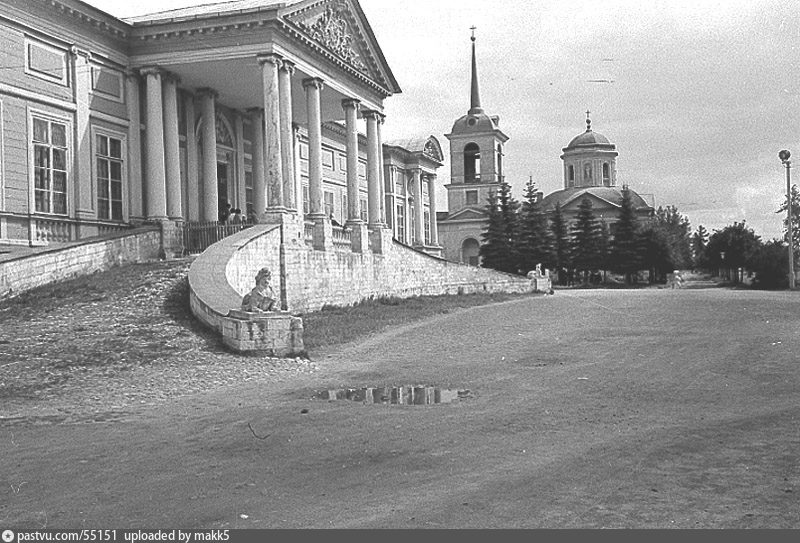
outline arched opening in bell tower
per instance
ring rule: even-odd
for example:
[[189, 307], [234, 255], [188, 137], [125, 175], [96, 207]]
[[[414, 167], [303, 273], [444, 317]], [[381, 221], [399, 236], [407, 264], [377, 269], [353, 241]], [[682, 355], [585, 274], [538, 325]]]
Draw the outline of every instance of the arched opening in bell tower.
[[465, 183], [480, 183], [480, 149], [476, 143], [468, 143], [464, 149], [464, 179]]

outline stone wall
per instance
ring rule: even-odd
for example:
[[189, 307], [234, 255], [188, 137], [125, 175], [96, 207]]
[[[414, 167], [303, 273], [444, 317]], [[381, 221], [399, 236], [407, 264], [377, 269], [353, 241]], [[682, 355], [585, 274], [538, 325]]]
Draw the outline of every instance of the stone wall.
[[[350, 305], [369, 298], [397, 296], [401, 297], [482, 292], [531, 292], [531, 282], [522, 277], [445, 261], [392, 241], [385, 242], [383, 254], [355, 253], [346, 248], [318, 251], [306, 245], [298, 236], [286, 235], [287, 242], [281, 255], [281, 232], [279, 226], [259, 225], [220, 241], [196, 259], [189, 272], [191, 304], [194, 314], [209, 326], [221, 331], [223, 319], [231, 309], [239, 309], [243, 295], [253, 289], [255, 274], [264, 266], [273, 271], [273, 287], [276, 293], [282, 292], [288, 311], [295, 314], [318, 310], [327, 305]], [[385, 235], [391, 241], [391, 231], [385, 231]]]
[[47, 284], [106, 270], [112, 267], [158, 259], [161, 251], [161, 234], [159, 226], [140, 228], [129, 233], [108, 236], [98, 240], [88, 240], [71, 244], [66, 247], [41, 252], [31, 255], [0, 262], [0, 297], [14, 296], [28, 290]]

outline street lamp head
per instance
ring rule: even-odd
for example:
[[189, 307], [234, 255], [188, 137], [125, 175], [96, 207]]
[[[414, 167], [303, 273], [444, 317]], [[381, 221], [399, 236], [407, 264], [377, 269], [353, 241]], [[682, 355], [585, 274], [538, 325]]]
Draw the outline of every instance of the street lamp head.
[[790, 151], [786, 150], [781, 150], [778, 154], [779, 157], [782, 162], [786, 163], [790, 159], [791, 155]]

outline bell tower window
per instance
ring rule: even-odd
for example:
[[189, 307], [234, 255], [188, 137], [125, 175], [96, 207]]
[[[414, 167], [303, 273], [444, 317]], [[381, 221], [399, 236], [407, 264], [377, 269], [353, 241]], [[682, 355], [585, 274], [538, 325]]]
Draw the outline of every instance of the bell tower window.
[[603, 184], [606, 186], [611, 186], [610, 172], [610, 168], [608, 163], [606, 162], [607, 163], [603, 163], [602, 174], [603, 172]]
[[575, 182], [575, 169], [574, 165], [569, 165], [568, 168], [568, 184], [570, 187], [574, 186]]
[[465, 183], [480, 183], [480, 149], [476, 143], [468, 143], [464, 149], [464, 179]]

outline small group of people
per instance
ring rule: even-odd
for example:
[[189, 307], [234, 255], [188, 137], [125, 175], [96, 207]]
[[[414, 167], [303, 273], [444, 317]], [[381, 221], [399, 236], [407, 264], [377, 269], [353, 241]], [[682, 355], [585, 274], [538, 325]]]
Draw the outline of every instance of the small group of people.
[[220, 223], [230, 223], [237, 224], [245, 221], [244, 217], [242, 215], [242, 210], [238, 208], [232, 208], [232, 205], [228, 202], [221, 202], [219, 208], [219, 216], [218, 218]]

